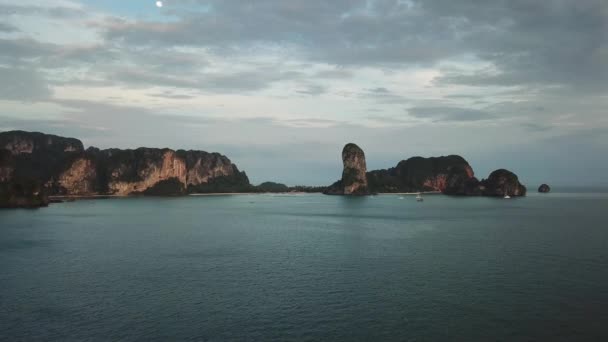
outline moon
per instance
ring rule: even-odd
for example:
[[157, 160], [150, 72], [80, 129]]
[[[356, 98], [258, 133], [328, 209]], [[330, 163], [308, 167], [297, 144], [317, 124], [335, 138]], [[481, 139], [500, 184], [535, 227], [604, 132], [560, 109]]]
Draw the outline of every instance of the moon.
[[163, 2], [161, 1], [156, 1], [156, 6], [160, 8], [163, 7]]

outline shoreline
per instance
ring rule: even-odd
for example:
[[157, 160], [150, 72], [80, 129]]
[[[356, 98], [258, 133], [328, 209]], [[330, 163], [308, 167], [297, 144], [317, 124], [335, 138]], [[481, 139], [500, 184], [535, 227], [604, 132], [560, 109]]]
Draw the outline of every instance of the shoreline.
[[384, 193], [377, 193], [377, 195], [409, 195], [428, 194], [444, 194], [440, 191], [428, 191], [426, 192], [406, 192], [390, 193], [392, 192]]
[[228, 192], [226, 193], [196, 193], [180, 195], [153, 196], [149, 195], [148, 196], [144, 195], [60, 195], [48, 196], [49, 200], [57, 200], [80, 199], [92, 199], [115, 198], [126, 198], [149, 197], [151, 198], [156, 197], [171, 197], [202, 196], [216, 196], [239, 195], [291, 195], [314, 194], [323, 194], [321, 193], [295, 192], [270, 193], [268, 192], [264, 193], [262, 192], [259, 193], [255, 192], [236, 192], [232, 193]]
[[[195, 193], [182, 195], [168, 196], [155, 196], [133, 195], [67, 195], [49, 196], [49, 200], [59, 200], [82, 199], [93, 199], [116, 198], [154, 197], [176, 197], [191, 196], [195, 197], [202, 196], [227, 196], [250, 195], [294, 195], [317, 194], [324, 194], [320, 192], [315, 193], [305, 192], [279, 192], [275, 193], [271, 192], [233, 192], [235, 193], [227, 192], [221, 193]], [[414, 192], [384, 193], [378, 193], [369, 196], [380, 195], [407, 195], [428, 194], [442, 194], [442, 192], [436, 191], [431, 191], [427, 192]]]
[[238, 192], [236, 193], [197, 193], [187, 194], [186, 196], [215, 196], [238, 195], [292, 195], [313, 194], [321, 194], [323, 193], [318, 193], [296, 192], [248, 192], [250, 193], [244, 192]]
[[56, 196], [48, 196], [49, 200], [53, 200], [74, 199], [85, 199], [104, 198], [115, 198], [130, 197], [134, 197], [136, 196], [122, 195], [60, 195]]

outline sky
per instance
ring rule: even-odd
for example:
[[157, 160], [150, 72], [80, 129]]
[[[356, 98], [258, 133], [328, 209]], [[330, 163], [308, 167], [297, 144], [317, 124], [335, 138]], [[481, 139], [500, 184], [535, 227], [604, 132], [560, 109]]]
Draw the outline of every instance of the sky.
[[162, 8], [148, 0], [0, 0], [0, 131], [19, 129], [80, 138], [86, 146], [127, 148], [150, 147], [203, 150], [225, 154], [256, 183], [269, 180], [291, 184], [326, 185], [341, 177], [341, 147], [352, 141], [366, 152], [368, 169], [388, 168], [412, 156], [462, 155], [472, 165], [478, 178], [485, 178], [493, 169], [506, 168], [517, 173], [524, 184], [534, 188], [543, 182], [564, 185], [608, 185], [608, 0], [593, 0], [164, 0]]

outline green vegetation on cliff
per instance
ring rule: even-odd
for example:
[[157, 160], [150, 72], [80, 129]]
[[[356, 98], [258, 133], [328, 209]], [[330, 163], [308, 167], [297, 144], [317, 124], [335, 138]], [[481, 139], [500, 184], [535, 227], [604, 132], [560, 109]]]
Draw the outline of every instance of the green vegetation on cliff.
[[38, 182], [32, 181], [20, 181], [18, 182], [4, 182], [0, 183], [0, 208], [33, 208], [46, 206], [49, 204], [49, 200], [46, 191]]
[[289, 192], [291, 190], [290, 189], [287, 185], [279, 183], [271, 182], [265, 182], [263, 183], [262, 183], [256, 187], [260, 192], [279, 193]]
[[206, 183], [188, 186], [187, 193], [232, 193], [253, 192], [257, 192], [254, 186], [249, 183], [249, 180], [245, 172], [239, 172], [236, 169], [236, 173], [232, 176], [223, 176], [212, 178]]
[[463, 180], [472, 177], [472, 169], [465, 159], [456, 155], [436, 157], [425, 158], [421, 157], [413, 157], [398, 163], [396, 167], [385, 170], [378, 170], [367, 172], [369, 186], [373, 191], [382, 193], [399, 192], [440, 191], [444, 191], [447, 186], [447, 182], [450, 177], [461, 176]]

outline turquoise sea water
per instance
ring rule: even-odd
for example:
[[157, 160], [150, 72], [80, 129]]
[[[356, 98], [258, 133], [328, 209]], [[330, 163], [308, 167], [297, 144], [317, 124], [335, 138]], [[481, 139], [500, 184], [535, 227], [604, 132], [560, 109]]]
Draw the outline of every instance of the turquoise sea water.
[[133, 341], [330, 341], [608, 341], [608, 193], [550, 193], [509, 200], [489, 198], [454, 198], [438, 195], [426, 196], [424, 203], [417, 203], [413, 196], [386, 195], [362, 198], [350, 198], [315, 195], [256, 195], [88, 200], [59, 204], [40, 210], [0, 210], [0, 340], [13, 341]]

